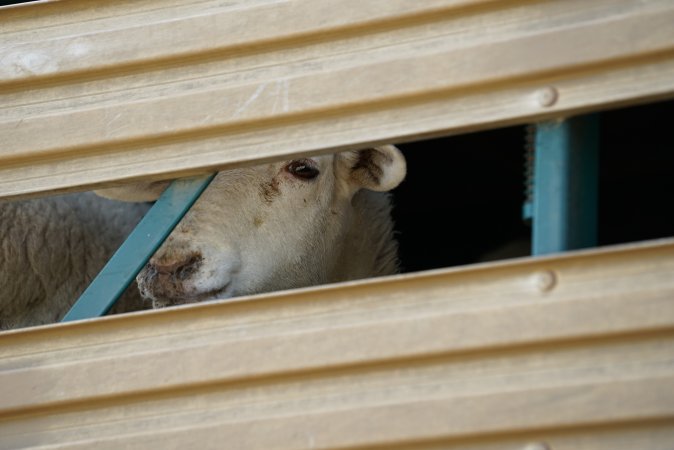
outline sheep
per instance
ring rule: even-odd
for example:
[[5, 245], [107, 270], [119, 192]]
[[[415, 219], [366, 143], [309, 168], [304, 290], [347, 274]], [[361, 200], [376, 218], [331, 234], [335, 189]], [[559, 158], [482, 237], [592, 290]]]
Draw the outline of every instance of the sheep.
[[[394, 235], [389, 191], [402, 182], [406, 173], [405, 158], [395, 146], [385, 146], [221, 171], [137, 277], [139, 291], [146, 303], [138, 302], [138, 290], [129, 290], [113, 313], [142, 309], [151, 305], [156, 308], [320, 284], [393, 274], [399, 271], [397, 244]], [[115, 202], [147, 202], [155, 200], [168, 185], [167, 181], [135, 184], [94, 191], [99, 197], [90, 193], [20, 202], [0, 202], [0, 242], [2, 246], [0, 281], [3, 293], [0, 299], [0, 328], [10, 328], [49, 323], [60, 319], [147, 209], [147, 204]]]
[[[137, 282], [142, 296], [151, 301], [154, 308], [378, 276], [399, 272], [397, 244], [394, 238], [389, 191], [401, 183], [407, 173], [403, 154], [393, 144], [379, 147], [272, 163], [220, 172], [200, 198], [138, 275]], [[96, 192], [107, 197], [126, 200], [153, 200], [164, 186], [153, 183]]]
[[[18, 328], [55, 322], [61, 319], [148, 209], [150, 204], [126, 204], [102, 198], [91, 193], [83, 193], [47, 197], [22, 201], [0, 201], [0, 329]], [[136, 288], [129, 290], [113, 309], [115, 313], [136, 310], [144, 307]]]

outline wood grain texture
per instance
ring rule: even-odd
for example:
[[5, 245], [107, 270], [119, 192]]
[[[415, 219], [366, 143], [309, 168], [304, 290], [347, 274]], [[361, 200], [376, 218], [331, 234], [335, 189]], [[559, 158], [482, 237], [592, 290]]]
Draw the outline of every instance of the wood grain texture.
[[[674, 4], [668, 0], [555, 0], [549, 1], [417, 0], [322, 0], [226, 2], [204, 1], [89, 2], [68, 0], [6, 9], [0, 17], [0, 197], [38, 196], [48, 190], [74, 190], [144, 178], [166, 178], [282, 158], [487, 128], [674, 96]], [[539, 97], [552, 86], [558, 99], [550, 106], [541, 103]]]
[[674, 444], [674, 239], [590, 251], [441, 270], [268, 294], [225, 301], [0, 333], [0, 448], [171, 448], [310, 449], [362, 448], [429, 449], [663, 449]]

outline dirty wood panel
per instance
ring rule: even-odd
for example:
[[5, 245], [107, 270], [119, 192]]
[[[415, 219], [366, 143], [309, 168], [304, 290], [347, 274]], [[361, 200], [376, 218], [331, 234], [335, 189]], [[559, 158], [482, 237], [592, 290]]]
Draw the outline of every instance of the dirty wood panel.
[[0, 333], [0, 448], [182, 448], [195, 445], [204, 448], [279, 449], [315, 448], [496, 449], [662, 449], [674, 444], [674, 242], [670, 239], [562, 255], [447, 269], [261, 295], [225, 301]]
[[93, 2], [68, 0], [1, 9], [0, 27], [0, 198], [40, 195], [46, 191], [76, 190], [142, 178], [166, 178], [287, 157], [487, 128], [674, 96], [674, 4], [668, 0], [553, 0], [547, 1], [417, 0], [301, 0], [286, 2], [267, 0], [222, 2], [202, 1]]

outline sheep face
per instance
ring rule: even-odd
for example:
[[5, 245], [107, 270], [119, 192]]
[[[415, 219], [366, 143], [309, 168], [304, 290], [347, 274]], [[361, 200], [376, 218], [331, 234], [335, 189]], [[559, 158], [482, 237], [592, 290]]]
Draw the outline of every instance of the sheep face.
[[[142, 296], [152, 301], [154, 308], [318, 284], [335, 281], [336, 266], [344, 263], [344, 238], [353, 226], [353, 196], [362, 188], [378, 191], [390, 190], [403, 180], [406, 162], [394, 146], [383, 146], [378, 148], [298, 159], [220, 172], [136, 278]], [[126, 197], [122, 192], [98, 191], [99, 195], [115, 198]], [[135, 185], [132, 197], [139, 200], [141, 188]], [[147, 190], [161, 191], [155, 185], [146, 185]]]
[[324, 256], [328, 247], [334, 243], [345, 220], [345, 197], [335, 190], [335, 180], [329, 157], [317, 157], [220, 172], [209, 187], [137, 277], [139, 289], [144, 297], [152, 300], [155, 307], [229, 297], [298, 285], [306, 285], [326, 280]]

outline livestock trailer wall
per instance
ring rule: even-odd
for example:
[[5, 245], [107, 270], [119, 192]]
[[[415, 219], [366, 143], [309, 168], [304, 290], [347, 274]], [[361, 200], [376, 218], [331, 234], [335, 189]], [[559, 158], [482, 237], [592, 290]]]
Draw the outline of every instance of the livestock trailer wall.
[[[498, 263], [429, 271], [203, 304], [0, 333], [0, 446], [4, 448], [273, 448], [660, 449], [674, 446], [674, 240], [665, 240]], [[0, 197], [21, 198], [114, 185], [137, 179], [155, 179], [203, 173], [283, 158], [528, 123], [674, 97], [674, 3], [668, 0], [560, 0], [556, 1], [414, 0], [178, 1], [110, 2], [63, 0], [0, 9]]]

